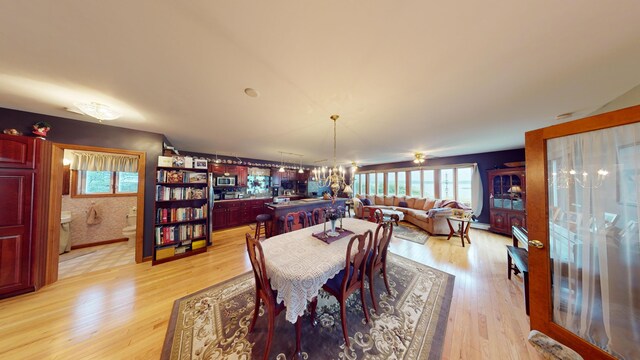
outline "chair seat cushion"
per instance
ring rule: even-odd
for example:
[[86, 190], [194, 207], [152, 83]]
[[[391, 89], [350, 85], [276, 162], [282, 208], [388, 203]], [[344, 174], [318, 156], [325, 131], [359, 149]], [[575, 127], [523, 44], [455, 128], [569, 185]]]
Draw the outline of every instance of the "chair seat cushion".
[[[327, 281], [324, 286], [330, 289], [336, 293], [340, 293], [341, 291], [341, 287], [345, 274], [345, 270], [343, 269], [332, 278]], [[353, 276], [354, 272], [353, 270], [353, 266], [350, 266], [350, 276]]]

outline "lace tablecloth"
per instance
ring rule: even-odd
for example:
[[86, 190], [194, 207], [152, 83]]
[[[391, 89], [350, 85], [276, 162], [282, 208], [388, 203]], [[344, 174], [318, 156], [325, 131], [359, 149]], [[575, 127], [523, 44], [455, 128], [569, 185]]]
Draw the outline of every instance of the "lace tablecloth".
[[[278, 292], [277, 303], [284, 301], [286, 308], [286, 318], [290, 323], [295, 323], [298, 317], [303, 314], [308, 302], [316, 296], [323, 285], [345, 267], [346, 251], [351, 236], [339, 240], [329, 244], [311, 236], [316, 232], [322, 231], [324, 225], [320, 224], [292, 232], [279, 235], [269, 238], [262, 242], [267, 274], [270, 279], [272, 288]], [[375, 232], [377, 224], [358, 219], [347, 218], [343, 220], [343, 227], [357, 234], [361, 234], [368, 230]]]

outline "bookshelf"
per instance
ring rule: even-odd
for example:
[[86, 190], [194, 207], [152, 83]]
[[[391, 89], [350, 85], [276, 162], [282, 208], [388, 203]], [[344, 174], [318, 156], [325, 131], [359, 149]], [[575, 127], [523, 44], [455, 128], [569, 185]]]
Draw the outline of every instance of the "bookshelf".
[[207, 182], [208, 176], [207, 169], [170, 167], [159, 166], [156, 170], [156, 179], [154, 237], [153, 265], [162, 263], [205, 252], [209, 243], [208, 208], [208, 186]]

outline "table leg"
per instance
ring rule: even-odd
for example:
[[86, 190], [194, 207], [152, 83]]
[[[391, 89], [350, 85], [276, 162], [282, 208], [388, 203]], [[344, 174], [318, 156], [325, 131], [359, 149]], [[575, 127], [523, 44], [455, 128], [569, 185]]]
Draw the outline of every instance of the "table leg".
[[446, 219], [450, 230], [450, 232], [448, 236], [447, 240], [450, 240], [451, 238], [455, 233], [455, 232], [450, 220], [448, 218]]
[[459, 230], [458, 228], [459, 234], [461, 239], [462, 247], [465, 247], [464, 238], [464, 221], [461, 221], [459, 225]]
[[471, 222], [467, 222], [466, 230], [464, 231], [464, 235], [468, 243], [471, 244], [469, 235], [469, 231]]
[[296, 340], [296, 348], [294, 354], [292, 355], [292, 359], [297, 360], [301, 360], [303, 359], [302, 355], [301, 344], [301, 316], [298, 316], [298, 317], [295, 324]]

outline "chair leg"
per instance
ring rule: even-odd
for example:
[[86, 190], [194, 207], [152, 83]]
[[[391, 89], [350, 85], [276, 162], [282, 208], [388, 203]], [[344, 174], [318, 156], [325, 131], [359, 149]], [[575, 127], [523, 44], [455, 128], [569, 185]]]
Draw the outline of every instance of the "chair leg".
[[350, 348], [350, 343], [347, 331], [346, 309], [346, 299], [340, 299], [340, 306], [341, 318], [343, 334], [345, 341], [346, 347]]
[[388, 280], [386, 268], [386, 262], [383, 262], [382, 271], [385, 284], [386, 287], [389, 295], [391, 295], [390, 286]]
[[250, 334], [253, 330], [258, 317], [260, 306], [260, 298], [256, 293], [256, 297], [255, 304], [254, 313], [253, 317], [249, 326], [249, 332]]
[[273, 334], [275, 330], [275, 313], [274, 309], [269, 309], [268, 312], [268, 327], [267, 340], [264, 352], [263, 359], [263, 360], [267, 360], [269, 356], [270, 348], [272, 344], [272, 342]]
[[370, 319], [369, 314], [366, 303], [365, 299], [364, 280], [362, 278], [360, 290], [361, 298], [363, 309], [365, 315], [366, 323], [369, 323]]
[[377, 303], [375, 294], [374, 289], [374, 283], [373, 279], [374, 273], [372, 270], [370, 274], [368, 274], [370, 288], [370, 292], [372, 300], [373, 308], [376, 313], [378, 312], [377, 307]]

